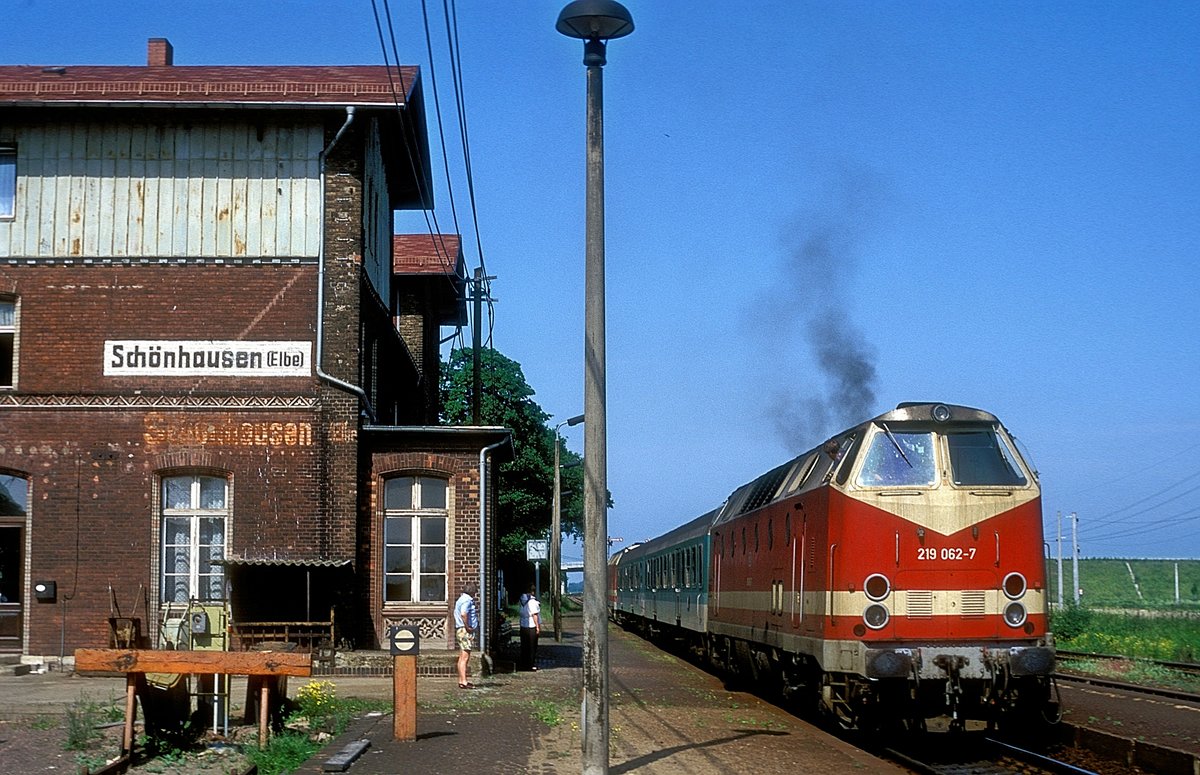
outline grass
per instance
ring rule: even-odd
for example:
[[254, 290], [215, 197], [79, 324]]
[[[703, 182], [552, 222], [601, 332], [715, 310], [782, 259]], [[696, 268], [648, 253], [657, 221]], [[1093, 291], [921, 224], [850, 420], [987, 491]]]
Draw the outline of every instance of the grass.
[[1058, 646], [1066, 650], [1165, 661], [1200, 662], [1200, 618], [1168, 617], [1132, 612], [1095, 611], [1087, 608], [1069, 607], [1052, 613], [1051, 626], [1055, 630]]
[[1062, 666], [1071, 670], [1087, 674], [1140, 685], [1166, 687], [1193, 692], [1200, 692], [1200, 677], [1141, 660], [1118, 660], [1071, 659], [1062, 661]]
[[[1171, 609], [1200, 612], [1200, 560], [1100, 559], [1080, 559], [1079, 564], [1079, 585], [1084, 591], [1082, 602], [1092, 607]], [[1052, 600], [1057, 600], [1057, 562], [1051, 559], [1048, 563], [1047, 587]], [[1068, 558], [1063, 564], [1064, 596], [1067, 600], [1073, 599], [1073, 576], [1071, 564]], [[1179, 576], [1179, 603], [1175, 596], [1175, 576], [1177, 568]]]
[[256, 767], [259, 775], [276, 775], [293, 771], [314, 755], [323, 746], [305, 734], [289, 730], [273, 736], [265, 747], [247, 749], [247, 756]]
[[120, 709], [112, 707], [112, 703], [105, 704], [95, 702], [87, 694], [81, 694], [80, 698], [66, 708], [66, 749], [76, 751], [87, 751], [95, 741], [101, 737], [96, 728], [99, 724], [109, 721], [118, 720], [124, 716]]

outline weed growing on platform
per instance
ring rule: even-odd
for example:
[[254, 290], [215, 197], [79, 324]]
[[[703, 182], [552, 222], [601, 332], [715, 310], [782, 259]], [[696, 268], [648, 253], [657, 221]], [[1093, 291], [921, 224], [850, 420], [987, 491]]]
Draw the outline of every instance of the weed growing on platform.
[[102, 708], [84, 693], [79, 699], [66, 708], [67, 733], [65, 746], [68, 750], [81, 751], [87, 750], [91, 746], [92, 742], [100, 737], [95, 727], [103, 720]]
[[549, 701], [541, 700], [534, 702], [534, 715], [540, 721], [550, 727], [556, 727], [562, 720], [560, 709], [557, 704]]
[[274, 775], [293, 771], [309, 759], [320, 749], [321, 745], [304, 734], [292, 731], [287, 731], [281, 734], [273, 736], [265, 747], [247, 749], [247, 756], [257, 769], [258, 775]]

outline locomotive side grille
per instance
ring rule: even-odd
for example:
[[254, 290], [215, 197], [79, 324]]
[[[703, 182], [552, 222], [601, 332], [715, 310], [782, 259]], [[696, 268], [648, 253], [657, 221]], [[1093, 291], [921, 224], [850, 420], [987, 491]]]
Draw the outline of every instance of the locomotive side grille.
[[983, 590], [963, 590], [961, 593], [961, 605], [960, 609], [962, 617], [983, 617], [986, 613], [986, 592]]
[[933, 614], [933, 591], [928, 591], [908, 590], [907, 595], [906, 613], [908, 617], [916, 618], [932, 618]]

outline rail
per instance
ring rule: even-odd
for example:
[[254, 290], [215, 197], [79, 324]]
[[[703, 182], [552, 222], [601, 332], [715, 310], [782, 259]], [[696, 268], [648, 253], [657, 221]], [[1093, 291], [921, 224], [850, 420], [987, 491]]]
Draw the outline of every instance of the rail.
[[881, 752], [887, 757], [918, 773], [925, 775], [958, 775], [965, 773], [980, 775], [1099, 775], [1093, 771], [991, 738], [984, 737], [982, 746], [964, 745], [948, 754], [944, 750], [938, 751], [885, 749]]

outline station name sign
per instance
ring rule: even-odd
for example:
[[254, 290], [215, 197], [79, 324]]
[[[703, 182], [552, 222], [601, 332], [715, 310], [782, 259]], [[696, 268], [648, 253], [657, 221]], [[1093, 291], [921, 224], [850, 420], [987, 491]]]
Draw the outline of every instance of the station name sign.
[[312, 343], [307, 341], [233, 341], [211, 340], [184, 341], [166, 340], [107, 340], [104, 345], [104, 376], [149, 376], [168, 377], [205, 376], [228, 377], [309, 377], [312, 371]]

